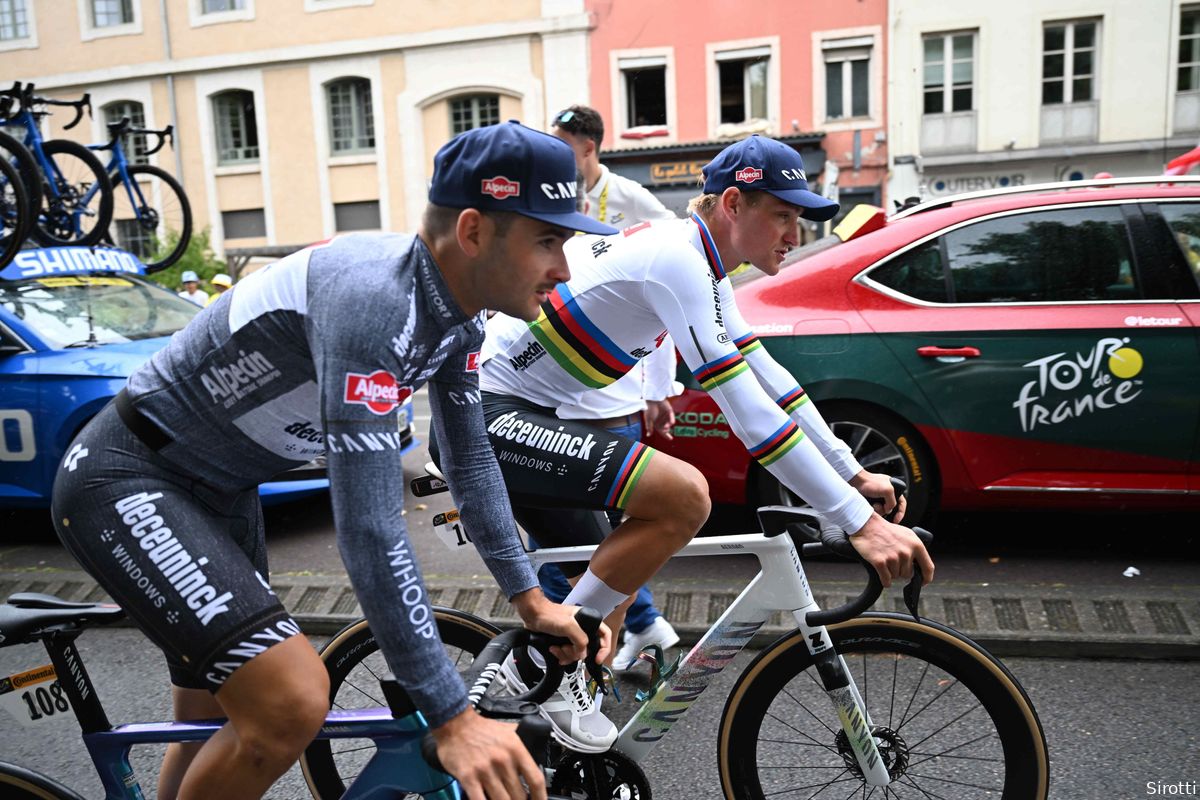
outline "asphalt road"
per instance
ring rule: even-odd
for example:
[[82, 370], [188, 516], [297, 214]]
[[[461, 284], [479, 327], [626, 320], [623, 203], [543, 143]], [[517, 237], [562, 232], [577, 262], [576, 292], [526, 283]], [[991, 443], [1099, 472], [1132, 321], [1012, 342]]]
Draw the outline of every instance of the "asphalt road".
[[[1027, 659], [1005, 659], [1030, 694], [1045, 727], [1051, 757], [1052, 797], [1058, 800], [1131, 800], [1148, 796], [1147, 783], [1175, 784], [1200, 781], [1200, 739], [1195, 688], [1200, 679], [1200, 662]], [[79, 640], [80, 650], [113, 722], [160, 720], [168, 713], [166, 672], [161, 660], [138, 633], [128, 628], [91, 631]], [[644, 765], [657, 798], [719, 798], [714, 739], [725, 696], [750, 655], [744, 654], [718, 678]], [[36, 735], [5, 719], [0, 725], [0, 758], [44, 771], [87, 797], [98, 797], [99, 787], [72, 720]], [[0, 649], [0, 676], [44, 663], [44, 653], [32, 645]], [[147, 747], [135, 749], [133, 762], [146, 790], [153, 789], [161, 749]], [[291, 770], [268, 795], [279, 800], [310, 797], [298, 769]], [[613, 716], [623, 720], [633, 706], [631, 690]]]

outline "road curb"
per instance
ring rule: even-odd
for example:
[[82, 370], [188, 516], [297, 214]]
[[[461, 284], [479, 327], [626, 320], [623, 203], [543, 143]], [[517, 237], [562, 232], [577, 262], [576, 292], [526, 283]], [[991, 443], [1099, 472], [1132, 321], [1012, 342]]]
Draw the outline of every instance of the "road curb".
[[[1200, 587], [1170, 587], [1138, 594], [1109, 587], [1074, 589], [1067, 587], [934, 585], [923, 591], [922, 613], [971, 637], [1000, 656], [1141, 658], [1146, 659], [1200, 659]], [[272, 586], [307, 633], [332, 634], [362, 615], [356, 597], [344, 576], [277, 575]], [[695, 642], [737, 595], [727, 592], [667, 582], [654, 584], [657, 602], [686, 645]], [[503, 627], [517, 624], [517, 618], [496, 585], [484, 579], [443, 580], [433, 577], [427, 582], [432, 603], [473, 613]], [[0, 570], [0, 599], [19, 591], [47, 592], [71, 601], [103, 601], [109, 598], [85, 572], [65, 570]], [[813, 591], [823, 609], [846, 602], [859, 588], [852, 583], [814, 582]], [[789, 615], [777, 611], [750, 643], [759, 648], [793, 629]], [[906, 613], [898, 591], [882, 597], [876, 609]]]

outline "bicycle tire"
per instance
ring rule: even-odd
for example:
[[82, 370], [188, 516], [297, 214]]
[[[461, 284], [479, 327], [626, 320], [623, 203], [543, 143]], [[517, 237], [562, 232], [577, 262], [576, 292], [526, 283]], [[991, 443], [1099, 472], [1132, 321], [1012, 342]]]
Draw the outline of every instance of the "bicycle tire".
[[[176, 263], [186, 250], [192, 234], [193, 219], [189, 201], [182, 186], [172, 175], [153, 165], [136, 165], [128, 168], [129, 177], [138, 187], [138, 193], [118, 182], [117, 176], [109, 176], [114, 182], [114, 207], [108, 237], [119, 246], [139, 257], [150, 274], [165, 269]], [[134, 242], [123, 241], [121, 222], [134, 222], [140, 233], [150, 234], [160, 242], [171, 241], [161, 235], [172, 231], [180, 237], [169, 251], [164, 251], [161, 245], [152, 252], [158, 258], [150, 258], [151, 252], [139, 252], [141, 239]]]
[[25, 220], [25, 230], [21, 232], [20, 237], [23, 241], [28, 238], [33, 228], [36, 211], [41, 207], [42, 193], [42, 184], [41, 173], [36, 160], [25, 145], [17, 138], [0, 130], [0, 150], [9, 153], [9, 162], [17, 169], [26, 192], [30, 211]]
[[[975, 643], [950, 628], [881, 612], [829, 627], [836, 651], [843, 656], [866, 704], [894, 783], [877, 795], [861, 779], [833, 710], [813, 668], [813, 662], [799, 630], [780, 638], [752, 661], [732, 689], [722, 716], [718, 742], [719, 772], [726, 800], [756, 800], [794, 788], [807, 787], [804, 797], [835, 781], [841, 798], [850, 787], [861, 787], [866, 796], [889, 798], [997, 797], [1012, 800], [1045, 800], [1049, 783], [1048, 755], [1042, 726], [1024, 690], [1006, 667]], [[959, 703], [950, 713], [932, 707], [942, 701]]]
[[[340, 631], [321, 650], [320, 654], [330, 673], [330, 700], [332, 708], [374, 707], [387, 705], [377, 685], [383, 659], [366, 619], [360, 619]], [[336, 800], [342, 796], [355, 771], [368, 760], [374, 749], [372, 743], [335, 752], [330, 740], [317, 740], [308, 746], [301, 758], [302, 771], [313, 797], [319, 800]], [[473, 659], [500, 630], [482, 619], [454, 609], [433, 607], [440, 636], [461, 672], [467, 668]], [[358, 744], [357, 740], [338, 740], [352, 746]]]
[[[35, 240], [45, 246], [91, 246], [98, 243], [107, 234], [113, 211], [113, 190], [111, 182], [102, 164], [86, 146], [70, 140], [55, 140], [44, 143], [42, 150], [46, 157], [54, 163], [58, 176], [43, 175], [46, 185], [40, 210], [32, 233]], [[81, 200], [93, 187], [97, 187], [95, 195], [86, 209], [80, 207]], [[91, 226], [85, 230], [74, 218], [78, 214], [91, 221]], [[58, 193], [49, 188], [53, 182]]]
[[6, 762], [0, 762], [0, 795], [7, 800], [83, 800], [82, 796], [63, 785], [41, 774], [17, 765]]
[[0, 269], [8, 265], [13, 259], [22, 246], [29, 221], [32, 216], [27, 194], [17, 170], [5, 160], [0, 157]]

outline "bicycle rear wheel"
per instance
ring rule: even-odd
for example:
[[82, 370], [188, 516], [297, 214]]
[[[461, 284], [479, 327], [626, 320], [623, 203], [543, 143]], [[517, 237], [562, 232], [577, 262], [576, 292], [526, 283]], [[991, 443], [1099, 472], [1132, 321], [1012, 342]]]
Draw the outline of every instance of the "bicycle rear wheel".
[[30, 212], [26, 217], [24, 230], [20, 232], [19, 237], [22, 241], [28, 237], [32, 230], [37, 210], [41, 207], [42, 193], [42, 183], [41, 172], [35, 159], [22, 142], [10, 134], [0, 131], [0, 156], [17, 170], [27, 195]]
[[129, 168], [128, 172], [133, 185], [114, 184], [114, 207], [109, 237], [116, 245], [136, 255], [146, 265], [148, 272], [156, 272], [174, 264], [185, 252], [192, 234], [192, 212], [184, 190], [175, 178], [160, 168], [148, 165], [137, 165]]
[[[331, 705], [335, 709], [373, 708], [387, 705], [379, 686], [379, 679], [389, 672], [376, 640], [364, 618], [341, 630], [321, 649], [321, 656], [330, 674]], [[306, 750], [301, 759], [302, 770], [312, 795], [319, 800], [337, 800], [377, 750], [371, 740], [340, 739], [314, 741]], [[434, 607], [439, 633], [448, 655], [461, 673], [469, 668], [475, 657], [500, 630], [483, 620], [458, 610]]]
[[113, 187], [100, 161], [83, 145], [70, 140], [54, 140], [44, 144], [42, 150], [53, 166], [51, 173], [44, 176], [45, 182], [42, 205], [33, 230], [33, 237], [44, 246], [90, 246], [98, 243], [107, 232], [113, 209]]
[[0, 269], [9, 264], [21, 247], [31, 214], [27, 195], [17, 170], [4, 159], [0, 159]]
[[84, 800], [81, 796], [59, 783], [38, 773], [10, 763], [0, 761], [0, 796], [8, 800]]
[[874, 727], [873, 731], [893, 781], [887, 788], [866, 786], [799, 631], [781, 638], [757, 656], [737, 682], [727, 702], [721, 724], [718, 747], [720, 776], [727, 800], [760, 800], [765, 797], [812, 797], [829, 788], [839, 797], [914, 798], [1004, 798], [1008, 800], [1045, 800], [1048, 789], [1048, 757], [1043, 731], [1033, 706], [1010, 671], [978, 645], [946, 627], [891, 614], [872, 614], [829, 628], [836, 651], [842, 655], [861, 694]]

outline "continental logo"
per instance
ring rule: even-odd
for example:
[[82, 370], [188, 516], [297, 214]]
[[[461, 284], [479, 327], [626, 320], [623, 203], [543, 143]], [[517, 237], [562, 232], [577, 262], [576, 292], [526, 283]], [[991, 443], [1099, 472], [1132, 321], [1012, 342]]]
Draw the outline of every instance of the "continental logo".
[[913, 484], [921, 483], [923, 479], [921, 469], [913, 449], [906, 436], [900, 436], [896, 442], [904, 454], [909, 466], [909, 473]]
[[27, 686], [53, 680], [57, 677], [55, 669], [51, 664], [38, 668], [15, 674], [6, 679], [8, 687], [0, 692], [18, 690]]

